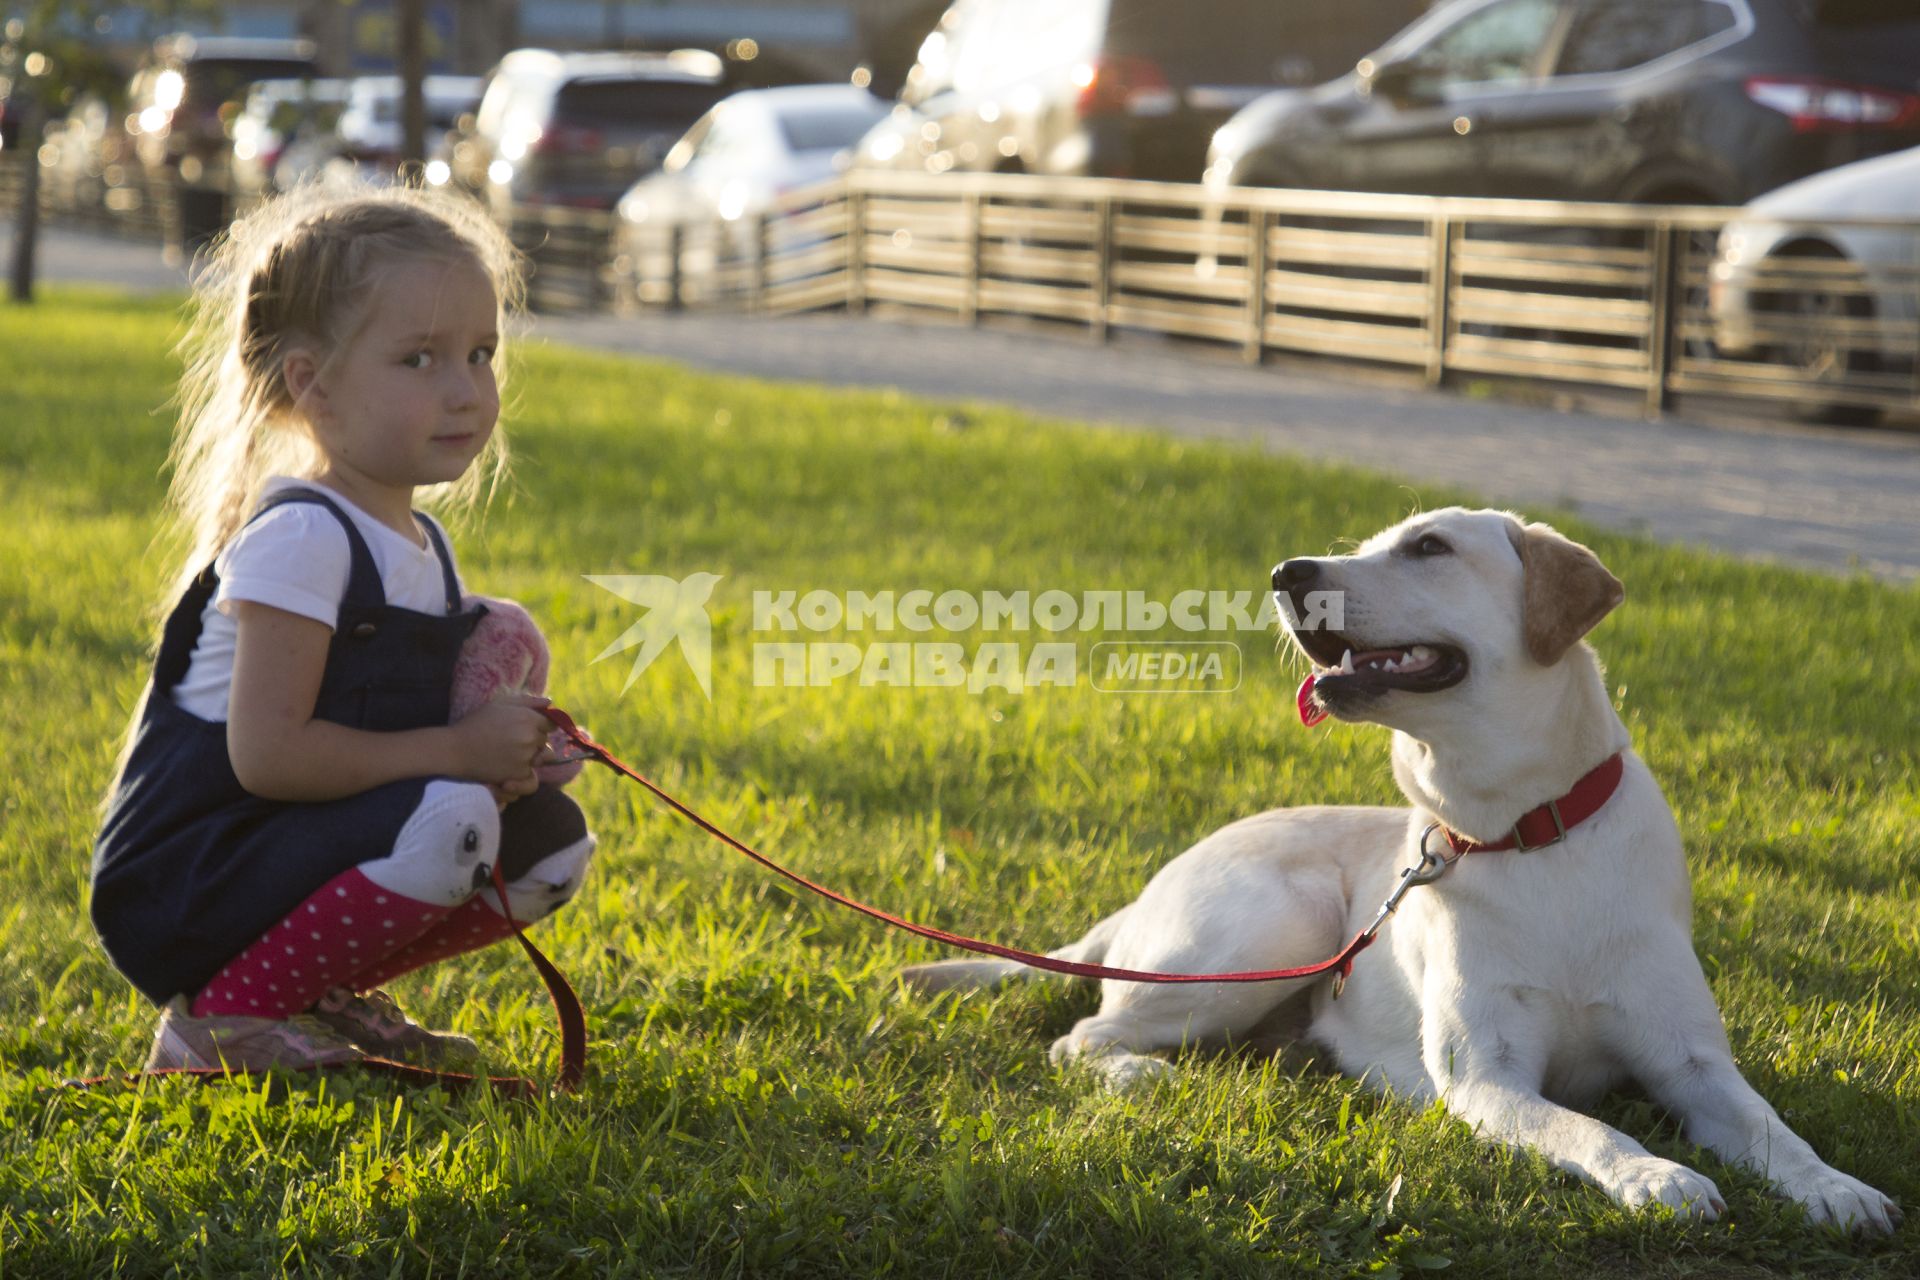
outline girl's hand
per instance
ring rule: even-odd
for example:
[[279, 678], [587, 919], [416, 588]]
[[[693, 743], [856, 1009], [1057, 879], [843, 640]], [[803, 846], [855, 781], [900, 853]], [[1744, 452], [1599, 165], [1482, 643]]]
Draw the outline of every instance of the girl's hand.
[[516, 800], [537, 790], [539, 785], [539, 780], [536, 774], [530, 770], [525, 778], [502, 784], [491, 784], [488, 788], [499, 808], [503, 809]]
[[553, 730], [539, 709], [551, 704], [545, 697], [505, 694], [454, 724], [395, 731], [368, 731], [313, 718], [333, 631], [324, 623], [256, 602], [233, 601], [237, 638], [226, 729], [228, 752], [237, 780], [251, 793], [275, 801], [313, 803], [342, 799], [393, 781], [438, 775], [482, 783], [504, 804], [538, 788], [534, 765]]
[[550, 705], [550, 700], [538, 695], [504, 694], [468, 714], [451, 726], [455, 748], [454, 775], [487, 784], [501, 805], [537, 789], [538, 781], [533, 769], [535, 758], [544, 752], [553, 725], [538, 709]]

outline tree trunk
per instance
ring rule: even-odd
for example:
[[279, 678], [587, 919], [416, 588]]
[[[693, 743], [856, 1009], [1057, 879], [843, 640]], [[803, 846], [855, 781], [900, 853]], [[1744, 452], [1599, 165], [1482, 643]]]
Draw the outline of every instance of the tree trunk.
[[417, 175], [424, 164], [426, 156], [426, 123], [424, 85], [425, 67], [424, 38], [424, 0], [401, 0], [397, 6], [403, 131], [402, 171], [410, 175]]
[[16, 213], [10, 295], [15, 303], [30, 303], [33, 299], [38, 222], [39, 166], [38, 154], [42, 140], [42, 113], [37, 95], [28, 93], [20, 95], [26, 109], [18, 134], [18, 146], [22, 154], [23, 171]]

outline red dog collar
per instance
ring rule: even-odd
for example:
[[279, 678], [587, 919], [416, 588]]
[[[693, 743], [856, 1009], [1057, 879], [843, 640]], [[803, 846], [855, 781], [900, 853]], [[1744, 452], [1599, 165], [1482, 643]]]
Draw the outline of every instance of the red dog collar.
[[1617, 788], [1623, 776], [1623, 756], [1617, 752], [1577, 781], [1565, 795], [1526, 812], [1515, 822], [1509, 835], [1498, 842], [1479, 842], [1458, 834], [1442, 825], [1440, 829], [1456, 856], [1474, 852], [1512, 850], [1528, 852], [1560, 843], [1568, 831], [1595, 814], [1605, 805]]

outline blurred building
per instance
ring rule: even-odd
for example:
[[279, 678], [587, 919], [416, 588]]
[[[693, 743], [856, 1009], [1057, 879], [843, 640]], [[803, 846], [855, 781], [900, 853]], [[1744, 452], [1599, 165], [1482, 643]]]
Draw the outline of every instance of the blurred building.
[[[550, 0], [425, 0], [427, 54], [433, 70], [466, 73], [485, 72], [509, 49], [530, 45], [560, 49], [701, 47], [724, 53], [728, 48], [794, 67], [790, 77], [844, 81], [860, 60], [858, 12], [867, 8], [901, 7], [901, 0]], [[332, 74], [390, 71], [395, 63], [396, 0], [230, 0], [213, 15], [129, 7], [110, 10], [96, 27], [99, 39], [121, 57], [136, 59], [157, 36], [175, 32], [261, 37], [309, 37], [318, 44], [324, 69]]]
[[[128, 72], [138, 65], [157, 38], [175, 33], [287, 39], [305, 36], [317, 43], [325, 72], [336, 74], [389, 71], [395, 67], [395, 0], [228, 0], [212, 13], [166, 6], [108, 8], [93, 24], [89, 37]], [[512, 31], [521, 0], [425, 0], [426, 44], [432, 71], [485, 71], [512, 42]], [[6, 12], [6, 0], [0, 0], [0, 16]]]
[[[1295, 68], [1302, 83], [1317, 83], [1350, 71], [1356, 61], [1427, 10], [1433, 0], [1248, 0], [1248, 4], [1285, 4], [1287, 23], [1296, 34], [1292, 47], [1274, 53]], [[873, 91], [892, 98], [902, 85], [921, 44], [955, 0], [849, 0], [858, 28], [859, 63], [867, 70]], [[1163, 0], [1177, 6], [1182, 0]]]
[[[280, 8], [293, 17], [293, 33], [314, 39], [324, 71], [334, 75], [385, 73], [397, 70], [397, 6], [393, 0], [288, 0], [275, 6], [257, 0], [254, 9]], [[519, 0], [424, 0], [424, 54], [430, 72], [478, 74], [490, 68], [506, 50], [516, 46], [514, 31]]]
[[520, 43], [555, 48], [704, 48], [728, 55], [736, 62], [765, 62], [757, 77], [746, 66], [735, 69], [768, 82], [804, 80], [845, 82], [860, 59], [858, 15], [862, 9], [886, 6], [887, 0], [547, 0], [519, 0]]
[[[770, 84], [798, 80], [845, 81], [857, 67], [868, 67], [874, 89], [887, 94], [897, 87], [920, 44], [952, 0], [424, 0], [427, 56], [432, 70], [476, 74], [486, 71], [508, 50], [526, 45], [562, 49], [703, 47], [729, 57], [740, 80]], [[308, 37], [315, 41], [328, 74], [386, 72], [394, 69], [396, 0], [228, 0], [214, 16], [126, 6], [110, 10], [95, 26], [95, 36], [115, 59], [131, 69], [158, 36], [176, 31], [261, 37]], [[1383, 38], [1428, 7], [1428, 0], [1249, 0], [1290, 5], [1298, 25], [1301, 59], [1319, 79], [1341, 72]]]

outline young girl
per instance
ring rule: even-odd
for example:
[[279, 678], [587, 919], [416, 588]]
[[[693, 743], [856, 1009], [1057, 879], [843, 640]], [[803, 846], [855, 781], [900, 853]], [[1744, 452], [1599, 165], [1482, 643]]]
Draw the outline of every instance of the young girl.
[[513, 247], [472, 201], [402, 188], [342, 194], [303, 189], [238, 222], [198, 279], [169, 496], [194, 539], [94, 849], [92, 916], [110, 957], [141, 992], [164, 1007], [148, 1068], [298, 1066], [350, 1062], [368, 1054], [438, 1064], [473, 1054], [472, 1040], [415, 1026], [377, 986], [422, 964], [500, 940], [511, 932], [488, 878], [498, 864], [514, 916], [524, 923], [557, 907], [575, 892], [595, 845], [576, 804], [534, 776], [551, 728], [532, 698], [500, 699], [449, 725], [450, 673], [483, 608], [462, 609], [461, 583], [440, 525], [412, 507], [416, 490], [469, 501], [504, 465], [495, 365], [503, 322], [523, 292]]

